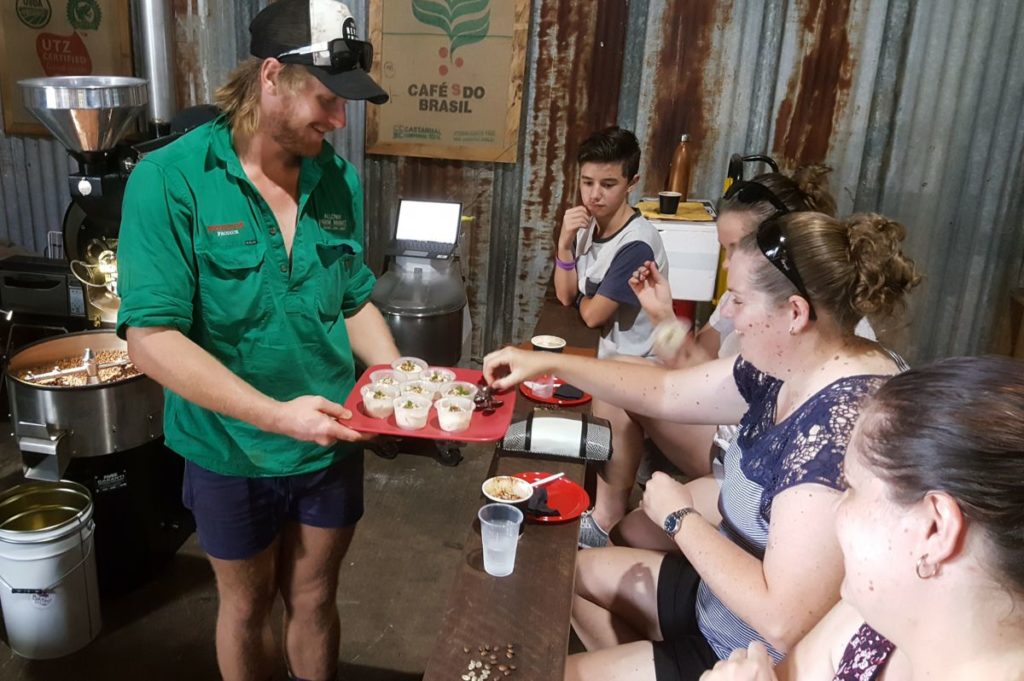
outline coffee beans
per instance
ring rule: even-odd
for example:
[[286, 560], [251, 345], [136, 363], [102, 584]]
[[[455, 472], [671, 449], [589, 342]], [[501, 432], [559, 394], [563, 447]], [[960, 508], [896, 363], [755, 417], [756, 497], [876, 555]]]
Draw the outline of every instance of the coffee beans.
[[509, 662], [516, 657], [516, 644], [507, 642], [504, 646], [497, 644], [485, 644], [477, 646], [475, 652], [468, 646], [463, 646], [463, 652], [467, 654], [476, 653], [468, 662], [466, 672], [461, 677], [462, 681], [486, 681], [494, 679], [501, 679], [512, 676], [516, 669], [516, 665]]

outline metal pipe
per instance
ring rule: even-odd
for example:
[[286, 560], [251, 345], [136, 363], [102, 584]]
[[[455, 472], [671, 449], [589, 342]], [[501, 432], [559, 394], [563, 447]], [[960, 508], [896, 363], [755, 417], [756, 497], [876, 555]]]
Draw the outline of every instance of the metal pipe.
[[141, 34], [141, 43], [145, 73], [150, 88], [149, 115], [151, 124], [159, 128], [167, 128], [177, 109], [174, 74], [173, 21], [170, 0], [136, 0], [136, 6]]

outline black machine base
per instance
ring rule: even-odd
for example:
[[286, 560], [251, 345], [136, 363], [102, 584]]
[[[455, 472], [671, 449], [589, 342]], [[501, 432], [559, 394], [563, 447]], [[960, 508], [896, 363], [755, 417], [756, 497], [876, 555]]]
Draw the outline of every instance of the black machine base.
[[95, 528], [95, 548], [99, 587], [103, 595], [114, 595], [125, 593], [148, 581], [170, 560], [195, 529], [193, 515], [182, 505], [181, 494], [184, 465], [183, 459], [164, 446], [162, 437], [144, 445], [128, 450], [95, 457], [72, 458], [63, 477], [88, 487], [93, 499]]
[[388, 436], [380, 436], [366, 443], [365, 448], [373, 452], [380, 457], [386, 459], [394, 459], [400, 453], [431, 456], [442, 465], [453, 467], [458, 465], [463, 459], [461, 448], [465, 444], [457, 441], [439, 440], [431, 440], [420, 438], [408, 438]]

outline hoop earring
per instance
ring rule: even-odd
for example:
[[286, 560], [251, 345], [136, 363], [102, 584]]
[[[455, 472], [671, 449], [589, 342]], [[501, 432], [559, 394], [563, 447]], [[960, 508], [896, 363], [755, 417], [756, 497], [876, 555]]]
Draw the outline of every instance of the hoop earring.
[[788, 331], [789, 335], [795, 335], [796, 332], [794, 328], [793, 327], [789, 327]]
[[[938, 572], [938, 568], [937, 564], [929, 564], [925, 562], [929, 554], [925, 553], [918, 560], [916, 564], [915, 571], [918, 578], [924, 580], [934, 577]], [[929, 572], [925, 572], [926, 567], [929, 568]]]

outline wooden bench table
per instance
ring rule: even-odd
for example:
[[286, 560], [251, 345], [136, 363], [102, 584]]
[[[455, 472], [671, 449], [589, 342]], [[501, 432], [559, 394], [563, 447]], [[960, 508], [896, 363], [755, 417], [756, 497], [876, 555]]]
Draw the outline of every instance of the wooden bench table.
[[[526, 520], [518, 545], [514, 571], [507, 577], [493, 577], [484, 572], [479, 524], [475, 516], [455, 519], [466, 524], [468, 533], [459, 570], [447, 604], [435, 647], [426, 667], [423, 681], [458, 681], [468, 674], [470, 661], [491, 662], [481, 647], [498, 647], [488, 681], [562, 681], [568, 645], [579, 526], [578, 519], [552, 525]], [[559, 335], [568, 341], [567, 353], [595, 356], [597, 333], [582, 324], [575, 309], [547, 300], [535, 333]], [[553, 472], [564, 471], [567, 479], [593, 489], [584, 483], [588, 472], [584, 461], [545, 459], [504, 453], [496, 446], [488, 476], [530, 471]], [[525, 417], [537, 404], [519, 394], [515, 418]], [[496, 667], [500, 664], [516, 667], [507, 676]], [[513, 645], [514, 657], [506, 656], [508, 643]], [[589, 404], [570, 409], [589, 412]], [[487, 501], [481, 494], [481, 506]]]
[[[465, 544], [462, 563], [446, 608], [434, 650], [425, 670], [424, 681], [460, 680], [473, 660], [490, 661], [479, 649], [484, 646], [498, 647], [497, 662], [492, 663], [490, 679], [541, 681], [562, 679], [568, 643], [579, 521], [549, 524], [526, 521], [518, 544], [514, 572], [507, 577], [493, 577], [484, 572], [478, 520], [466, 518], [460, 521], [472, 526]], [[565, 472], [568, 479], [583, 484], [585, 466], [582, 462], [547, 460], [496, 453], [490, 475], [509, 474], [524, 471]], [[497, 664], [516, 665], [507, 677], [497, 670]], [[507, 644], [512, 644], [515, 656], [509, 659], [505, 654]]]

